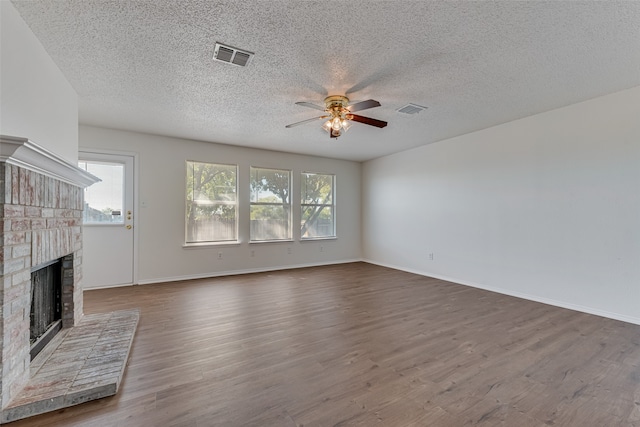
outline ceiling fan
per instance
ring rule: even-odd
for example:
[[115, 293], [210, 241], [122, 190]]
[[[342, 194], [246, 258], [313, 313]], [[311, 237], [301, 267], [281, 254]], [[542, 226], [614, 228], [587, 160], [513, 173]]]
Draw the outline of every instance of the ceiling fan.
[[289, 128], [313, 121], [328, 119], [323, 123], [323, 128], [330, 134], [330, 138], [338, 138], [341, 134], [349, 129], [352, 121], [358, 122], [380, 128], [387, 126], [387, 122], [354, 114], [354, 112], [376, 107], [382, 105], [377, 101], [371, 99], [349, 105], [349, 100], [346, 96], [336, 95], [332, 95], [325, 98], [324, 103], [325, 107], [306, 102], [295, 102], [298, 105], [323, 111], [327, 114], [321, 116], [305, 120], [287, 125], [286, 128]]

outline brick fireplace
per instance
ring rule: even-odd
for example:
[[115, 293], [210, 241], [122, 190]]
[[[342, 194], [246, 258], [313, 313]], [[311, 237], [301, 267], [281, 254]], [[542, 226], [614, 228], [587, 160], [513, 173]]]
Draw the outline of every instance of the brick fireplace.
[[96, 182], [96, 178], [27, 139], [0, 136], [0, 356], [0, 404], [3, 409], [28, 382], [30, 377], [30, 344], [29, 339], [30, 315], [31, 269], [53, 260], [62, 259], [64, 273], [62, 281], [62, 329], [73, 327], [83, 317], [83, 302], [81, 281], [83, 188]]

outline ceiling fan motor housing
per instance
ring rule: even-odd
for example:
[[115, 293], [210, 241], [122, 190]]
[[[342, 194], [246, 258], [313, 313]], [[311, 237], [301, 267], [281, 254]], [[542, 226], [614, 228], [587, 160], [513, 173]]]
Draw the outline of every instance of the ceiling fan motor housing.
[[326, 112], [335, 112], [340, 114], [344, 113], [349, 103], [349, 99], [345, 96], [337, 95], [333, 95], [325, 98], [324, 103], [325, 101]]

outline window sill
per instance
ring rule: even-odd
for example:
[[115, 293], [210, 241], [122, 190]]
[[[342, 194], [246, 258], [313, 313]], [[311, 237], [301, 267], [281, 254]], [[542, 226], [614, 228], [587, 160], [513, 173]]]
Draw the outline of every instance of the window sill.
[[295, 241], [292, 239], [288, 239], [284, 240], [272, 240], [254, 241], [250, 241], [249, 244], [255, 244], [282, 243], [292, 243]]
[[337, 236], [332, 236], [328, 237], [317, 237], [305, 238], [301, 238], [300, 242], [307, 242], [320, 241], [333, 240], [337, 240]]
[[222, 246], [240, 246], [242, 242], [236, 241], [224, 241], [222, 242], [211, 242], [189, 243], [184, 243], [182, 246], [183, 249], [203, 249]]

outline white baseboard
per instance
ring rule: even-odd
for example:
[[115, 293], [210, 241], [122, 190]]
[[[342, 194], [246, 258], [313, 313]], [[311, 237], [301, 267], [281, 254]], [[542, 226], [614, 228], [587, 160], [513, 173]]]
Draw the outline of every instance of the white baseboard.
[[83, 291], [97, 290], [102, 289], [116, 288], [123, 287], [131, 286], [134, 284], [132, 283], [126, 283], [124, 284], [101, 285], [97, 286], [85, 287], [83, 285]]
[[292, 265], [265, 267], [246, 269], [202, 273], [190, 275], [186, 275], [139, 280], [138, 284], [143, 285], [159, 283], [179, 281], [227, 276], [266, 272], [311, 267], [342, 264], [357, 262], [361, 262], [363, 259], [349, 259], [345, 260], [341, 260], [327, 262], [309, 263]]
[[[612, 319], [634, 324], [640, 325], [640, 318], [630, 316], [566, 302], [514, 291], [507, 289], [499, 288], [446, 276], [435, 274], [428, 272], [375, 261], [368, 259], [349, 259], [329, 262], [309, 263], [284, 266], [278, 266], [204, 273], [141, 280], [137, 283], [141, 285], [159, 283], [181, 281], [264, 272], [321, 266], [334, 265], [357, 262], [364, 262], [385, 267], [446, 281], [528, 300]], [[87, 288], [83, 290], [93, 290], [129, 286], [133, 284], [114, 285]]]
[[519, 292], [501, 288], [494, 287], [440, 275], [399, 266], [383, 263], [367, 259], [361, 261], [368, 263], [424, 276], [485, 290], [537, 302], [581, 312], [621, 321], [633, 324], [640, 325], [640, 318], [625, 315], [580, 305]]

